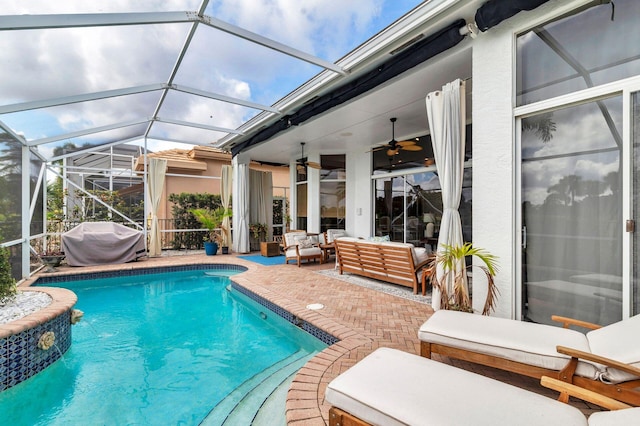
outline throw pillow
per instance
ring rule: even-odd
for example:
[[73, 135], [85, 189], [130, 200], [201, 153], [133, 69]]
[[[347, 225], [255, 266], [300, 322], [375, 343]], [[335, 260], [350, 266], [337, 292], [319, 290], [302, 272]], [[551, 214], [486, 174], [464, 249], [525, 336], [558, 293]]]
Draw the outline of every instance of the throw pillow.
[[298, 240], [298, 246], [300, 249], [311, 248], [313, 247], [313, 241], [309, 238], [305, 239], [302, 239]]
[[383, 236], [373, 236], [368, 238], [369, 241], [378, 242], [389, 242], [390, 240], [390, 239], [389, 235], [385, 235]]

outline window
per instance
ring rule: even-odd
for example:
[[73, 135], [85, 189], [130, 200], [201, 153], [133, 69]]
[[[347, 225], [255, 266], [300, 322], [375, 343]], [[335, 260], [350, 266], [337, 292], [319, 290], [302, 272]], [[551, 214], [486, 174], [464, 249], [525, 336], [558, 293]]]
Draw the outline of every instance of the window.
[[615, 11], [610, 4], [598, 5], [573, 15], [562, 18], [533, 29], [519, 36], [517, 40], [517, 106], [524, 105], [600, 85], [640, 74], [640, 31], [640, 26], [636, 24], [640, 15], [640, 3], [636, 0], [615, 0]]
[[342, 155], [322, 155], [321, 160], [320, 183], [320, 206], [321, 232], [331, 229], [345, 229], [345, 211], [346, 189], [345, 181], [346, 177], [346, 159], [344, 154]]
[[[433, 249], [437, 243], [438, 231], [442, 215], [442, 200], [440, 183], [435, 170], [418, 173], [375, 179], [375, 220], [374, 231], [376, 236], [384, 236], [388, 235], [391, 241], [406, 242], [419, 246], [429, 245]], [[462, 224], [464, 241], [472, 242], [472, 192], [471, 188], [472, 178], [471, 168], [467, 167], [464, 172], [463, 187], [459, 210]]]
[[[520, 183], [522, 240], [521, 248], [522, 318], [536, 322], [551, 323], [548, 316], [552, 313], [605, 325], [622, 319], [637, 291], [637, 241], [628, 242], [631, 234], [625, 232], [624, 220], [633, 220], [637, 214], [624, 206], [634, 204], [638, 163], [632, 161], [637, 154], [635, 130], [629, 135], [623, 129], [636, 129], [632, 125], [637, 116], [633, 80], [617, 81], [640, 75], [640, 47], [636, 41], [640, 36], [640, 3], [632, 0], [615, 1], [615, 15], [611, 4], [597, 5], [591, 4], [518, 36], [516, 81], [517, 105], [527, 105], [519, 118], [521, 167]], [[637, 298], [631, 310], [637, 314]], [[632, 166], [626, 174], [625, 163]], [[535, 103], [542, 100], [551, 100], [542, 104]], [[625, 105], [633, 110], [625, 112]]]

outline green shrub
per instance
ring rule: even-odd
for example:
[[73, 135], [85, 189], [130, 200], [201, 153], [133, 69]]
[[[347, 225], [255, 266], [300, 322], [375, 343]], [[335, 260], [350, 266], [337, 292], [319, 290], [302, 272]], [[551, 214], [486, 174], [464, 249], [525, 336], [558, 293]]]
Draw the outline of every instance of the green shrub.
[[[175, 225], [175, 229], [198, 229], [202, 227], [201, 223], [195, 218], [191, 211], [195, 209], [202, 209], [215, 210], [223, 206], [220, 194], [198, 193], [181, 193], [179, 194], [169, 194], [169, 201], [173, 203], [172, 210], [172, 214]], [[172, 248], [176, 250], [183, 249], [199, 249], [203, 247], [206, 234], [202, 232], [182, 232], [175, 234], [173, 241]]]
[[10, 253], [8, 249], [0, 246], [0, 305], [5, 304], [13, 299], [17, 292], [15, 281], [11, 273], [11, 266], [9, 260]]

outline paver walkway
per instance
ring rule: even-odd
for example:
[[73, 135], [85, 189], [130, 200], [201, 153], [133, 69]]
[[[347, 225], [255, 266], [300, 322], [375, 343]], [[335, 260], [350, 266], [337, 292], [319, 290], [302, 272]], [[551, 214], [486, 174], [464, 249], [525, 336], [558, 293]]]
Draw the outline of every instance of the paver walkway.
[[[59, 273], [87, 272], [97, 270], [150, 267], [180, 264], [205, 263], [233, 263], [248, 266], [247, 271], [233, 277], [234, 281], [306, 321], [336, 336], [340, 341], [320, 353], [298, 372], [287, 395], [286, 416], [288, 424], [294, 426], [322, 426], [328, 423], [328, 406], [324, 401], [325, 388], [331, 380], [378, 347], [390, 347], [413, 353], [419, 353], [419, 343], [417, 333], [420, 326], [433, 312], [428, 305], [358, 286], [314, 272], [321, 269], [332, 268], [333, 264], [311, 264], [300, 267], [292, 265], [262, 266], [232, 255], [209, 257], [202, 255], [191, 255], [149, 259], [125, 265], [115, 265], [86, 268], [60, 268]], [[555, 398], [554, 392], [540, 386], [537, 381], [501, 371], [433, 356], [439, 360]], [[599, 410], [580, 401], [571, 401], [586, 414]], [[325, 305], [321, 310], [306, 309], [307, 305], [318, 303]]]

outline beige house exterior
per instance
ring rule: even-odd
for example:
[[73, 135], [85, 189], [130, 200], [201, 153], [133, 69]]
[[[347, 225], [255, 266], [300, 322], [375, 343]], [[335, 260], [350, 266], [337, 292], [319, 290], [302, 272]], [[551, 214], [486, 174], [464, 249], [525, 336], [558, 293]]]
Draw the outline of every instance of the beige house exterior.
[[[211, 147], [195, 146], [191, 149], [174, 149], [147, 154], [149, 158], [167, 159], [167, 166], [165, 184], [158, 212], [158, 219], [172, 219], [171, 210], [172, 204], [169, 200], [169, 194], [190, 193], [201, 193], [220, 194], [220, 185], [223, 165], [231, 165], [231, 154], [226, 151]], [[274, 196], [280, 196], [284, 193], [283, 188], [287, 189], [286, 193], [288, 194], [289, 182], [289, 166], [264, 165], [257, 162], [251, 162], [249, 169], [272, 173]], [[136, 159], [135, 171], [140, 173], [144, 172], [145, 164], [145, 154]]]

